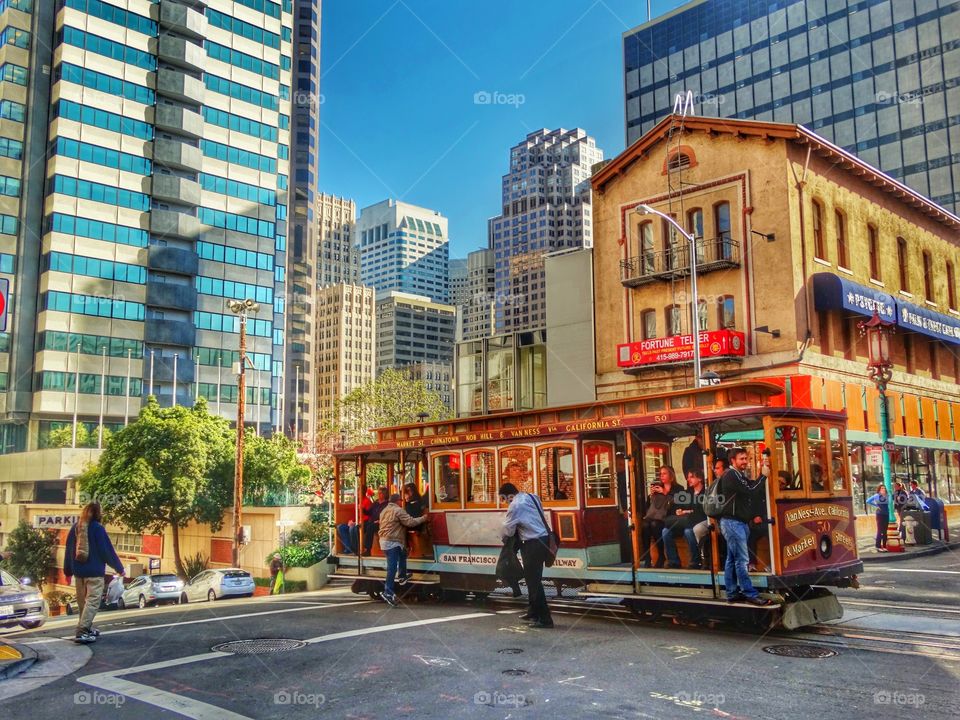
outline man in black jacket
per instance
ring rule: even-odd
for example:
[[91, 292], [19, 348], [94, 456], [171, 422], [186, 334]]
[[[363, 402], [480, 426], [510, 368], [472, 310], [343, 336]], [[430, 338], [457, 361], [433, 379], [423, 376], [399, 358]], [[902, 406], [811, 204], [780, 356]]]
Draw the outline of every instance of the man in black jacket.
[[753, 586], [748, 573], [748, 540], [751, 521], [758, 520], [753, 515], [753, 499], [758, 481], [751, 481], [745, 474], [748, 464], [747, 452], [742, 448], [734, 448], [728, 455], [731, 466], [720, 478], [721, 486], [720, 490], [725, 500], [724, 512], [720, 520], [720, 528], [727, 545], [727, 551], [725, 567], [725, 585], [728, 602], [747, 602], [754, 605], [763, 606], [771, 604], [769, 600], [759, 597], [759, 593]]

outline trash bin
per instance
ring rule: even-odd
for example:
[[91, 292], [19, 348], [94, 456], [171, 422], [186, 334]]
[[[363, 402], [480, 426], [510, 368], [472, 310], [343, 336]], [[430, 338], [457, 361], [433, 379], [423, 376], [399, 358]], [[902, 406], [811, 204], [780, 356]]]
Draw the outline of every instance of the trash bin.
[[924, 545], [931, 544], [932, 538], [930, 524], [930, 513], [922, 510], [906, 510], [904, 514], [905, 540], [906, 544]]

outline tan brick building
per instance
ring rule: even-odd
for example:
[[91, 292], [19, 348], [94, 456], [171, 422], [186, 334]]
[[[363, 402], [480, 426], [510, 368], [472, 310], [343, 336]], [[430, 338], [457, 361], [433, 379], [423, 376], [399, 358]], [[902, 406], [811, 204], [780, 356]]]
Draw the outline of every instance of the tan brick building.
[[898, 326], [892, 343], [895, 367], [889, 391], [895, 436], [894, 471], [898, 476], [915, 478], [945, 500], [960, 502], [960, 323], [957, 276], [960, 259], [960, 219], [901, 184], [798, 125], [694, 117], [666, 119], [593, 175], [597, 392], [600, 400], [692, 386], [690, 254], [687, 242], [658, 217], [635, 212], [642, 203], [673, 216], [695, 236], [699, 292], [698, 319], [703, 368], [723, 380], [743, 377], [770, 378], [784, 386], [792, 403], [848, 411], [852, 469], [860, 512], [863, 489], [880, 473], [876, 390], [866, 376], [866, 346], [856, 326], [877, 308]]

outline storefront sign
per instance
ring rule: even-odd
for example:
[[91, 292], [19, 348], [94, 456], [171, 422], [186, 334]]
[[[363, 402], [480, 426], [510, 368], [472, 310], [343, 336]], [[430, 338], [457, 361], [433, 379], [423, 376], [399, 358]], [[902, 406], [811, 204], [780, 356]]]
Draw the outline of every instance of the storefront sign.
[[40, 529], [69, 529], [80, 520], [79, 515], [66, 515], [41, 514], [33, 516], [33, 527]]
[[960, 344], [960, 319], [954, 318], [898, 300], [897, 304], [898, 308], [897, 321], [900, 326], [952, 344]]
[[830, 273], [815, 273], [812, 278], [816, 310], [847, 310], [868, 317], [872, 316], [875, 309], [881, 319], [890, 322], [896, 322], [896, 303], [890, 295], [875, 289], [860, 285]]
[[[618, 367], [630, 367], [640, 365], [666, 363], [693, 359], [693, 335], [689, 334], [662, 338], [658, 338], [625, 344], [618, 345]], [[745, 355], [745, 342], [743, 333], [729, 330], [699, 332], [701, 358], [741, 356]]]

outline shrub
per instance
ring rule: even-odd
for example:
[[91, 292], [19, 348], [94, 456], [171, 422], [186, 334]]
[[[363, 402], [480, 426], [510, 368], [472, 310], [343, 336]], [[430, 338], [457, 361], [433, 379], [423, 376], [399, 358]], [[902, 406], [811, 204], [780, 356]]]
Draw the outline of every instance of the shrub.
[[192, 556], [188, 556], [184, 558], [184, 568], [186, 572], [188, 580], [194, 577], [208, 568], [209, 562], [209, 558], [204, 556], [200, 551]]

